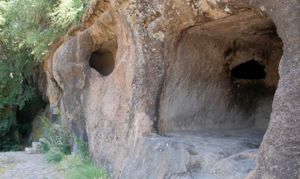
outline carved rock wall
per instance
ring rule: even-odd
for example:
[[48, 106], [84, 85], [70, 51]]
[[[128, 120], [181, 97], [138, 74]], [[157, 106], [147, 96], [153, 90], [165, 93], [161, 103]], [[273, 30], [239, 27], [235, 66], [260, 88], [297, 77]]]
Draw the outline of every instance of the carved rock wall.
[[[205, 173], [216, 177], [229, 176], [244, 177], [254, 167], [251, 162], [255, 157], [255, 151], [248, 153], [249, 143], [257, 145], [255, 140], [241, 138], [242, 144], [237, 141], [236, 151], [229, 147], [223, 150], [224, 146], [234, 146], [232, 141], [222, 144], [215, 152], [221, 154], [216, 158], [205, 158], [214, 154], [203, 155], [207, 149], [198, 147], [204, 145], [196, 140], [189, 141], [182, 132], [178, 137], [184, 140], [176, 140], [177, 134], [166, 138], [160, 135], [175, 131], [214, 129], [266, 128], [271, 110], [273, 90], [277, 88], [272, 106], [270, 123], [259, 150], [256, 169], [248, 176], [254, 178], [299, 178], [299, 143], [300, 125], [299, 121], [300, 111], [299, 51], [300, 37], [300, 2], [296, 0], [285, 1], [277, 0], [249, 0], [239, 1], [235, 0], [139, 1], [107, 1], [93, 0], [81, 27], [71, 30], [60, 45], [45, 63], [48, 81], [48, 96], [51, 107], [60, 109], [63, 118], [68, 124], [71, 130], [83, 139], [88, 140], [91, 155], [96, 162], [106, 168], [113, 178], [152, 178], [201, 177], [200, 166], [210, 166], [214, 162], [225, 162], [229, 172], [238, 166], [232, 158], [241, 158], [235, 155], [247, 156], [247, 163], [233, 175], [225, 171], [220, 175], [212, 171]], [[233, 79], [229, 72], [238, 65], [253, 59], [265, 66], [266, 78], [252, 81]], [[113, 55], [113, 72], [105, 76], [90, 67], [90, 56], [96, 52], [108, 52]], [[255, 83], [263, 89], [256, 91], [257, 86], [252, 90], [241, 93], [237, 87]], [[204, 132], [202, 140], [208, 140], [213, 134]], [[277, 71], [283, 44], [283, 54], [279, 66], [279, 77]], [[143, 170], [136, 171], [137, 166], [143, 166]], [[164, 164], [160, 161], [163, 157], [167, 157]], [[190, 161], [193, 157], [197, 156], [196, 162]], [[164, 154], [158, 151], [170, 151]], [[161, 145], [169, 149], [164, 150]]]

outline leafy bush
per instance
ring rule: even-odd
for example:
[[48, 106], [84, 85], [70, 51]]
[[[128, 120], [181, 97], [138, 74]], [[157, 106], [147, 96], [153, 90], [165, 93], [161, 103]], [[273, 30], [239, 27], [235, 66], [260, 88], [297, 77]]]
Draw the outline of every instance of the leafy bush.
[[77, 146], [78, 150], [76, 154], [77, 155], [84, 159], [85, 159], [89, 158], [89, 154], [88, 147], [87, 143], [82, 140], [79, 138], [74, 134], [73, 135], [74, 146], [75, 145]]
[[8, 108], [4, 109], [0, 112], [1, 119], [0, 124], [0, 137], [3, 137], [7, 135], [7, 132], [9, 132], [13, 126], [15, 122], [14, 123], [15, 119], [15, 116], [13, 112], [13, 111]]
[[[58, 168], [62, 171], [67, 179], [107, 179], [109, 178], [105, 171], [97, 167], [93, 161], [89, 159], [88, 152], [88, 148], [87, 143], [81, 140], [74, 134], [72, 136], [67, 134], [66, 129], [56, 124], [52, 124], [49, 119], [44, 117], [42, 120], [44, 128], [45, 133], [43, 138], [39, 140], [42, 142], [42, 150], [46, 153], [46, 157], [49, 162], [53, 162], [58, 164]], [[70, 154], [70, 141], [74, 141], [74, 143], [77, 147], [79, 151], [76, 153]]]
[[44, 137], [40, 140], [42, 144], [42, 150], [47, 153], [46, 154], [48, 161], [53, 162], [59, 162], [64, 156], [65, 155], [70, 154], [71, 146], [69, 143], [70, 138], [67, 132], [66, 128], [56, 124], [52, 124], [48, 118], [44, 117], [42, 120], [44, 128], [45, 133]]
[[46, 157], [49, 162], [53, 162], [56, 163], [61, 161], [66, 154], [62, 152], [59, 148], [55, 147], [51, 147], [47, 153], [46, 152]]
[[99, 169], [92, 161], [88, 159], [84, 159], [79, 156], [72, 154], [74, 155], [70, 155], [66, 156], [64, 160], [60, 163], [60, 167], [63, 171], [66, 179], [107, 179], [109, 178], [105, 171], [103, 169]]
[[16, 129], [15, 122], [15, 113], [9, 108], [5, 108], [0, 111], [0, 151], [19, 150], [20, 150], [20, 146], [17, 144], [19, 144], [17, 132], [16, 134], [15, 129]]
[[66, 179], [107, 179], [109, 178], [106, 172], [102, 169], [96, 166], [96, 164], [89, 158], [88, 153], [88, 148], [87, 143], [81, 140], [75, 135], [73, 135], [73, 137], [75, 144], [78, 148], [78, 153], [65, 156], [63, 160], [59, 163], [59, 167], [64, 173]]

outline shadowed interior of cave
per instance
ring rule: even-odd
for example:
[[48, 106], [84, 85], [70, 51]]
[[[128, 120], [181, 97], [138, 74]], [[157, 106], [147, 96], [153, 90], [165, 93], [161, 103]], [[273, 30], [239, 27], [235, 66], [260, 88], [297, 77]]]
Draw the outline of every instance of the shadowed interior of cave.
[[38, 116], [38, 114], [45, 110], [46, 106], [47, 103], [43, 100], [41, 96], [36, 95], [36, 96], [31, 99], [32, 100], [27, 101], [22, 109], [17, 109], [16, 112], [16, 119], [18, 127], [19, 137], [21, 143], [26, 143], [30, 137], [30, 135], [32, 131], [32, 123], [34, 119]]
[[231, 77], [239, 79], [264, 79], [266, 76], [266, 74], [264, 70], [264, 66], [260, 64], [256, 61], [253, 59], [251, 60], [246, 62], [239, 65], [235, 67], [231, 70]]
[[[233, 165], [241, 167], [240, 171], [245, 171], [245, 175], [254, 168], [256, 152], [268, 125], [272, 108], [272, 102], [279, 78], [278, 67], [282, 54], [282, 42], [276, 32], [276, 28], [271, 19], [262, 17], [254, 13], [240, 14], [223, 19], [192, 27], [182, 32], [181, 37], [170, 54], [165, 55], [169, 65], [166, 71], [166, 75], [160, 100], [158, 127], [160, 133], [174, 138], [175, 141], [185, 141], [184, 143], [194, 147], [193, 153], [214, 157], [201, 162], [201, 166], [212, 166], [202, 170], [204, 174], [219, 164], [218, 172], [222, 171], [222, 165]], [[242, 156], [244, 160], [234, 160]]]
[[[272, 108], [272, 102], [279, 78], [278, 67], [282, 54], [282, 42], [276, 32], [276, 28], [271, 19], [262, 17], [254, 12], [246, 12], [223, 19], [192, 27], [182, 32], [180, 39], [169, 54], [165, 55], [168, 66], [160, 100], [159, 111], [158, 129], [161, 134], [171, 137], [175, 141], [184, 141], [184, 145], [192, 146], [194, 154], [205, 156], [207, 160], [201, 160], [201, 173], [205, 175], [209, 171], [214, 170], [220, 173], [224, 172], [222, 176], [231, 171], [221, 167], [224, 166], [235, 166], [239, 168], [239, 173], [245, 176], [255, 167], [255, 155], [268, 125]], [[206, 156], [214, 156], [212, 159]], [[244, 160], [238, 160], [241, 156]]]
[[93, 52], [91, 55], [89, 62], [90, 67], [94, 69], [102, 75], [105, 76], [107, 76], [112, 73], [115, 64], [114, 59], [113, 53], [109, 51], [101, 51], [100, 50]]
[[167, 133], [179, 131], [198, 131], [204, 129], [221, 130], [246, 129], [258, 129], [264, 132], [267, 128], [272, 108], [272, 102], [279, 78], [278, 67], [282, 54], [282, 40], [277, 36], [276, 28], [271, 19], [260, 16], [254, 13], [243, 13], [223, 19], [211, 22], [190, 28], [182, 33], [181, 39], [177, 43], [176, 48], [172, 54], [165, 55], [170, 64], [166, 72], [166, 80], [164, 84], [160, 101], [159, 126], [160, 133]]

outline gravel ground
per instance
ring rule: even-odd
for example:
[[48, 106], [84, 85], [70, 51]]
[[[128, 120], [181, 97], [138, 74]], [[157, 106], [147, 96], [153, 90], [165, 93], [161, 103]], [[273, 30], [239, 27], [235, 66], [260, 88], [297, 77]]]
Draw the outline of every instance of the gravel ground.
[[40, 154], [28, 154], [24, 152], [2, 152], [4, 153], [0, 153], [0, 178], [3, 179], [59, 179], [63, 178], [61, 173], [52, 165], [47, 162], [44, 155]]

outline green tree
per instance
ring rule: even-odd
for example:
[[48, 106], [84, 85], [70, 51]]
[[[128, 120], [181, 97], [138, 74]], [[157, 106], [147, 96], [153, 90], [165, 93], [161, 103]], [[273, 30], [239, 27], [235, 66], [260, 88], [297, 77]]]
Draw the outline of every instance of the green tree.
[[[15, 114], [16, 109], [21, 109], [29, 99], [31, 99], [34, 93], [34, 84], [30, 78], [33, 74], [34, 68], [42, 62], [44, 56], [47, 54], [50, 47], [58, 38], [64, 34], [69, 27], [80, 22], [81, 17], [85, 10], [86, 4], [79, 0], [0, 0], [0, 140], [8, 134], [12, 135], [12, 131], [16, 125]], [[2, 145], [0, 141], [0, 150]]]

